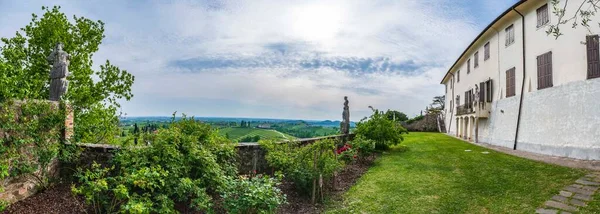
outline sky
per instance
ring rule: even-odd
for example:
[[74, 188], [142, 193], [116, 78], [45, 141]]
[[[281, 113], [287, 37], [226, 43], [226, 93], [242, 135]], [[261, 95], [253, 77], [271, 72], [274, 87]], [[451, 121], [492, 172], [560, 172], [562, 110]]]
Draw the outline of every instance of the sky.
[[344, 95], [349, 98], [351, 120], [356, 121], [370, 114], [369, 105], [381, 110], [393, 109], [404, 112], [411, 117], [417, 115], [429, 105], [433, 97], [444, 94], [444, 87], [439, 83], [449, 68], [480, 31], [517, 0], [302, 0], [245, 0], [204, 0], [200, 1], [182, 0], [131, 1], [107, 0], [78, 1], [74, 0], [0, 0], [0, 37], [11, 37], [31, 20], [31, 13], [42, 14], [41, 6], [59, 5], [69, 18], [75, 15], [105, 22], [105, 38], [94, 58], [94, 62], [109, 61], [135, 75], [132, 100], [123, 102], [121, 111], [130, 116], [169, 116], [175, 111], [189, 115], [202, 116], [336, 120], [341, 120]]

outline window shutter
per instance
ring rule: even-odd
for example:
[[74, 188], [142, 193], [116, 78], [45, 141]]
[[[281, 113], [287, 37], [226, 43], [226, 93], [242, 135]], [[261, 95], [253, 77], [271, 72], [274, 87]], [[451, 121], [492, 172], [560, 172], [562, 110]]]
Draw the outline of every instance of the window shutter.
[[491, 79], [486, 82], [487, 89], [486, 87], [487, 102], [491, 102], [493, 101], [492, 97], [493, 93], [493, 88], [492, 81]]
[[485, 82], [481, 82], [480, 84], [479, 91], [479, 98], [478, 102], [485, 102]]
[[586, 40], [587, 52], [587, 59], [588, 67], [587, 78], [589, 79], [596, 78], [600, 77], [600, 65], [599, 36], [597, 35], [590, 35], [592, 36], [587, 36]]
[[541, 55], [537, 57], [537, 62], [538, 70], [537, 68], [538, 80], [538, 89], [542, 89], [546, 88], [551, 87], [553, 86], [552, 73], [552, 52], [548, 52], [546, 53]]
[[512, 68], [506, 71], [506, 97], [510, 97], [515, 96], [516, 92], [515, 87], [515, 68]]

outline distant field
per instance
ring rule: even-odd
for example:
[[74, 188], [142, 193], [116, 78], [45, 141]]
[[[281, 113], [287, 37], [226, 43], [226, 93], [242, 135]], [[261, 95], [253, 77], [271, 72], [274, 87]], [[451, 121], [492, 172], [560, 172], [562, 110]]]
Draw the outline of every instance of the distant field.
[[227, 127], [229, 128], [225, 128], [219, 129], [219, 133], [224, 136], [228, 135], [229, 139], [238, 140], [247, 136], [259, 136], [263, 139], [295, 139], [295, 137], [273, 130], [253, 128]]

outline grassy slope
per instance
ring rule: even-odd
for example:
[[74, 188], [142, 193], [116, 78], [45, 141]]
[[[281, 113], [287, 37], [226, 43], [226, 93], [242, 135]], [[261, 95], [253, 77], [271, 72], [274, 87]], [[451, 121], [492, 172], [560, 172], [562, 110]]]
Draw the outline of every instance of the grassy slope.
[[261, 136], [261, 139], [287, 139], [295, 139], [295, 137], [285, 134], [283, 134], [274, 130], [261, 129], [253, 128], [244, 128], [234, 127], [230, 127], [228, 128], [224, 128], [219, 130], [220, 134], [225, 136], [227, 134], [229, 135], [230, 139], [235, 140], [242, 138], [246, 136], [257, 136], [255, 135]]
[[[561, 189], [584, 175], [585, 171], [552, 165], [511, 156], [466, 143], [442, 134], [426, 133], [411, 133], [405, 137], [404, 146], [398, 146], [382, 156], [370, 170], [344, 196], [344, 202], [332, 205], [330, 213], [491, 213], [532, 213]], [[481, 154], [487, 150], [490, 154]]]

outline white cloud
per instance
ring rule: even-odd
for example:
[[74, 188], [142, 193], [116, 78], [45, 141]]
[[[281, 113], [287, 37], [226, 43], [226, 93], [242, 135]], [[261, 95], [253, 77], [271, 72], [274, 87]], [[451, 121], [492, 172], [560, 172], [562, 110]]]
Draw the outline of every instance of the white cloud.
[[[367, 106], [371, 105], [383, 109], [396, 109], [415, 115], [428, 104], [433, 96], [443, 93], [443, 88], [438, 83], [448, 67], [477, 33], [471, 17], [463, 15], [466, 9], [457, 7], [453, 0], [351, 1], [333, 0], [315, 1], [269, 1], [265, 0], [243, 1], [155, 1], [151, 2], [103, 1], [56, 1], [69, 16], [74, 14], [106, 22], [106, 39], [93, 61], [100, 62], [107, 59], [136, 75], [133, 100], [122, 106], [129, 115], [164, 115], [176, 110], [186, 109], [189, 114], [208, 116], [247, 116], [328, 119], [340, 118], [342, 96], [349, 96], [354, 120], [362, 118], [369, 112]], [[40, 13], [39, 6], [52, 3], [43, 1], [10, 4], [0, 11], [16, 18], [19, 26], [0, 19], [0, 36], [8, 36], [4, 30], [15, 31], [29, 21], [29, 13]], [[184, 68], [173, 66], [173, 62], [195, 58], [208, 59], [225, 59], [235, 61], [250, 60], [258, 65], [203, 69], [201, 64]], [[411, 61], [412, 66], [383, 70], [361, 71], [359, 65], [355, 72], [338, 68], [342, 66], [357, 65], [371, 59], [387, 59], [389, 63], [401, 65]], [[301, 67], [296, 62], [320, 60], [337, 64], [330, 66]], [[216, 102], [208, 109], [190, 101], [208, 100]], [[243, 105], [243, 109], [219, 108], [219, 104], [228, 105]], [[0, 6], [8, 3], [0, 0]]]

